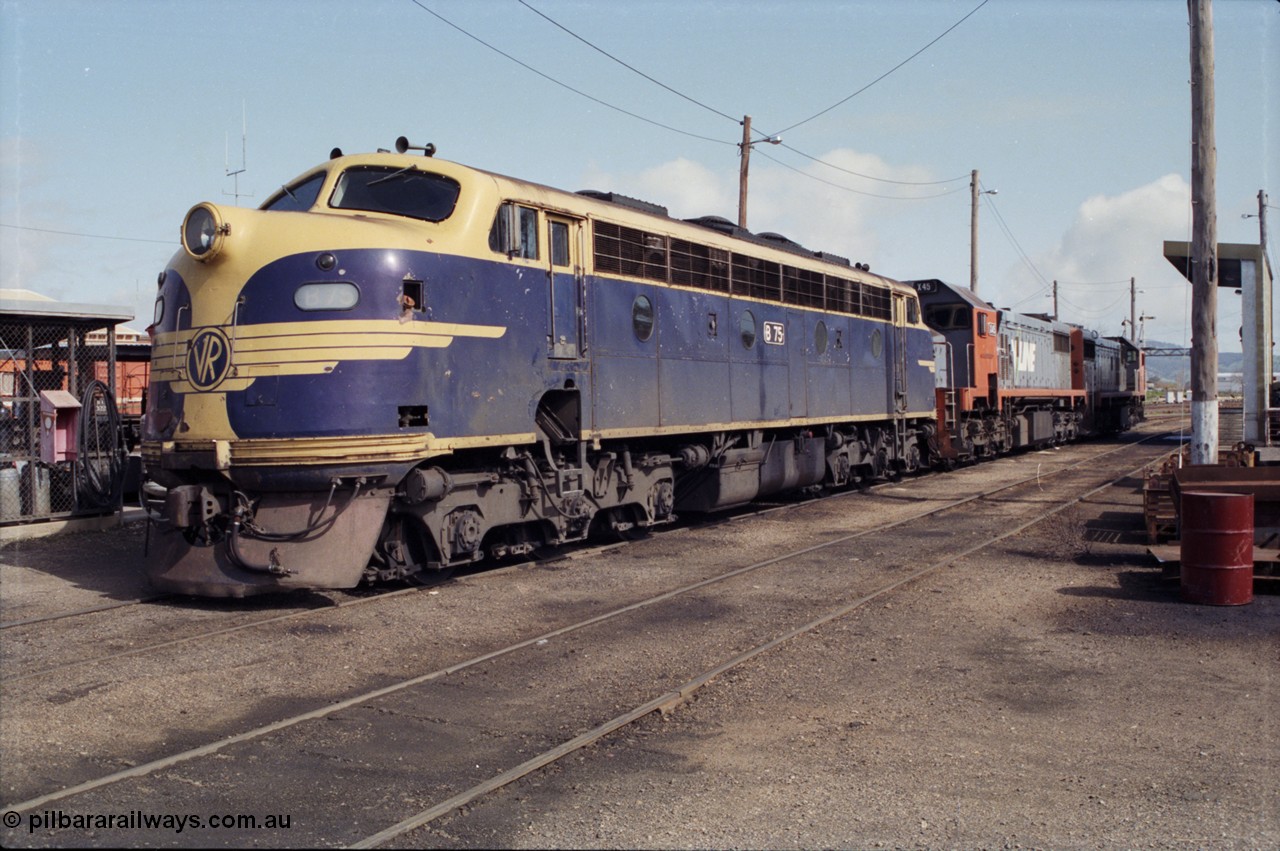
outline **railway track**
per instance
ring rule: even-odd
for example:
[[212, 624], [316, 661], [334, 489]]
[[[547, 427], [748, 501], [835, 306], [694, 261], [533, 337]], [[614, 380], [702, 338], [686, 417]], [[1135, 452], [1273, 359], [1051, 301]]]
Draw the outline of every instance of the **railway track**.
[[[79, 667], [102, 664], [124, 658], [178, 647], [185, 643], [221, 638], [269, 625], [308, 617], [319, 608], [339, 608], [363, 604], [385, 597], [413, 595], [442, 584], [444, 580], [406, 588], [391, 586], [347, 592], [340, 591], [287, 595], [246, 602], [238, 600], [229, 605], [224, 601], [189, 601], [177, 595], [155, 595], [2, 623], [0, 631], [22, 627], [61, 628], [62, 622], [144, 605], [180, 603], [214, 615], [217, 621], [209, 628], [169, 637], [104, 653], [92, 652], [102, 645], [111, 646], [120, 642], [94, 640], [92, 649], [76, 649], [63, 639], [52, 642], [33, 635], [31, 642], [43, 648], [52, 643], [68, 658], [52, 663], [34, 663], [18, 657], [9, 667], [21, 669], [20, 673], [6, 672], [0, 682], [7, 685]], [[763, 516], [774, 511], [789, 511], [822, 499], [858, 498], [862, 492], [844, 491], [836, 493], [784, 502], [763, 503], [718, 516], [693, 519], [677, 528], [685, 531], [723, 522], [741, 521]], [[583, 558], [625, 547], [630, 541], [614, 544], [588, 546], [545, 554], [532, 560], [485, 571], [486, 575], [500, 576], [509, 571], [559, 558]], [[1017, 483], [955, 501], [956, 505], [991, 496]], [[236, 622], [226, 625], [221, 615], [232, 609]], [[867, 489], [874, 492], [892, 486], [896, 483], [882, 483]], [[245, 616], [244, 609], [259, 611], [266, 608], [266, 614]], [[284, 613], [277, 612], [281, 605], [300, 607]], [[41, 659], [47, 658], [48, 650], [41, 649]], [[674, 530], [666, 529], [657, 533], [664, 534]]]
[[172, 599], [171, 595], [156, 595], [136, 599], [102, 604], [64, 612], [5, 622], [0, 622], [0, 631], [21, 627], [72, 619], [122, 608]]
[[[341, 840], [369, 846], [385, 842], [583, 747], [653, 711], [673, 706], [719, 675], [772, 649], [1006, 538], [1130, 474], [1132, 466], [1098, 482], [1097, 467], [1129, 445], [1084, 458], [1051, 475], [1040, 470], [993, 488], [951, 499], [923, 494], [883, 495], [883, 501], [899, 500], [899, 517], [890, 525], [876, 524], [796, 546], [744, 565], [721, 566], [707, 577], [661, 591], [463, 659], [246, 730], [81, 782], [6, 807], [20, 814], [49, 807], [117, 805], [136, 791], [139, 779], [152, 788], [176, 772], [218, 773], [218, 760], [229, 759], [243, 767], [245, 749], [285, 752], [295, 737], [310, 741], [325, 725], [370, 727], [342, 760], [360, 764], [360, 745], [374, 748], [399, 718], [412, 717], [431, 728], [449, 727], [450, 719], [419, 716], [473, 691], [472, 685], [492, 682], [505, 699], [526, 706], [528, 698], [510, 691], [556, 647], [562, 660], [599, 654], [602, 632], [616, 641], [651, 634], [657, 624], [668, 625], [676, 645], [689, 617], [717, 630], [739, 626], [720, 611], [734, 595], [745, 595], [751, 605], [735, 603], [735, 612], [758, 610], [764, 619], [732, 630], [713, 652], [684, 664], [646, 664], [620, 656], [620, 664], [636, 667], [639, 678], [626, 694], [646, 694], [645, 700], [627, 700], [625, 710], [600, 721], [598, 707], [586, 708], [582, 693], [552, 695], [557, 707], [573, 706], [571, 728], [585, 731], [568, 737], [540, 730], [521, 734], [524, 746], [491, 761], [485, 756], [490, 747], [467, 743], [448, 753], [466, 761], [446, 771], [431, 787], [438, 803], [416, 809], [398, 805], [402, 817], [367, 831], [346, 823]], [[848, 516], [851, 503], [839, 497], [819, 503], [770, 509], [755, 516], [759, 527], [793, 512]], [[871, 550], [860, 541], [893, 528], [913, 530], [891, 546], [882, 533]], [[919, 562], [920, 542], [946, 540], [950, 547], [933, 546], [937, 557]], [[978, 500], [988, 502], [981, 521], [958, 509]], [[606, 550], [574, 554], [577, 559], [607, 559], [629, 550]], [[1082, 495], [1079, 481], [1083, 468], [1094, 468], [1090, 486]], [[756, 600], [752, 587], [769, 586], [770, 600]], [[217, 776], [199, 780], [201, 786], [219, 786]], [[441, 687], [449, 697], [421, 694]], [[232, 797], [244, 794], [246, 784], [238, 782]], [[1153, 448], [1138, 470], [1160, 454]], [[918, 502], [926, 507], [916, 511], [902, 511]], [[472, 700], [483, 700], [486, 689], [481, 687]], [[314, 741], [301, 752], [315, 751]], [[843, 567], [833, 571], [833, 558]]]

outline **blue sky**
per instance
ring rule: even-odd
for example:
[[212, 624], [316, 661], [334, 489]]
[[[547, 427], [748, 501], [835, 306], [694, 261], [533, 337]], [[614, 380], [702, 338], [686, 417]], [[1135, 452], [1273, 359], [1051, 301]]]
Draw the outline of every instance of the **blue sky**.
[[[60, 299], [130, 306], [146, 326], [157, 276], [173, 251], [183, 214], [198, 201], [237, 203], [227, 169], [240, 169], [242, 125], [248, 141], [238, 203], [254, 205], [338, 146], [350, 152], [390, 147], [399, 134], [438, 145], [437, 156], [567, 189], [609, 189], [666, 205], [675, 216], [736, 215], [740, 118], [749, 113], [760, 135], [782, 132], [784, 146], [758, 145], [751, 159], [749, 226], [866, 263], [884, 275], [969, 281], [969, 172], [978, 168], [983, 188], [998, 190], [980, 203], [979, 294], [1000, 306], [1048, 312], [1051, 280], [1059, 279], [1061, 318], [1118, 335], [1128, 314], [1130, 277], [1136, 278], [1147, 338], [1186, 344], [1189, 338], [1189, 287], [1161, 256], [1163, 239], [1189, 239], [1190, 104], [1187, 6], [1180, 0], [987, 0], [969, 0], [729, 2], [718, 0], [470, 0], [0, 0], [0, 287], [32, 289]], [[1270, 233], [1280, 229], [1280, 4], [1272, 0], [1215, 0], [1219, 241], [1257, 243], [1257, 191], [1272, 195]], [[1239, 298], [1223, 290], [1218, 323], [1223, 351], [1238, 350]], [[966, 20], [900, 68], [876, 81], [967, 16]]]

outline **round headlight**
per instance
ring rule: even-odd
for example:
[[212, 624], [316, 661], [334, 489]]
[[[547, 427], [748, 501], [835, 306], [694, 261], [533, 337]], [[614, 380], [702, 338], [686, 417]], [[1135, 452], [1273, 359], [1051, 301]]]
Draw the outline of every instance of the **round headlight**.
[[222, 220], [218, 210], [213, 204], [203, 203], [192, 208], [184, 220], [182, 228], [182, 241], [185, 251], [196, 260], [206, 261], [212, 258], [221, 250], [224, 238], [230, 228]]

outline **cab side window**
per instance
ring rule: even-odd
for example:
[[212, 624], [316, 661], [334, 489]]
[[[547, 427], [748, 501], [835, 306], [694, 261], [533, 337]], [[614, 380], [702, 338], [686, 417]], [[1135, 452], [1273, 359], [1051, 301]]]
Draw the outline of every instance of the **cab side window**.
[[507, 201], [500, 206], [489, 235], [489, 244], [491, 249], [496, 252], [504, 253], [511, 257], [535, 260], [539, 258], [538, 231], [538, 211], [534, 208], [527, 207]]
[[569, 230], [567, 222], [551, 221], [549, 230], [550, 238], [551, 261], [553, 266], [570, 266]]

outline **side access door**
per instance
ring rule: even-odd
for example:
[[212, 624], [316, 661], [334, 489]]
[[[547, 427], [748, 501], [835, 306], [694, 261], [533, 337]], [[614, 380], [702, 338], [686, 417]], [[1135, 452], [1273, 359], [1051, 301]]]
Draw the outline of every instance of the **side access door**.
[[585, 280], [581, 258], [582, 254], [583, 225], [582, 220], [549, 213], [546, 218], [548, 231], [550, 319], [550, 353], [551, 358], [572, 359], [582, 357], [585, 338]]
[[906, 330], [908, 297], [898, 293], [893, 293], [893, 344], [892, 348], [893, 372], [893, 413], [903, 413], [907, 410], [908, 394], [906, 361], [907, 353]]

